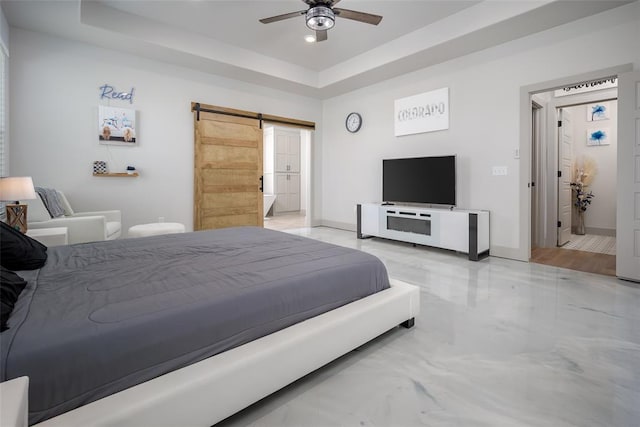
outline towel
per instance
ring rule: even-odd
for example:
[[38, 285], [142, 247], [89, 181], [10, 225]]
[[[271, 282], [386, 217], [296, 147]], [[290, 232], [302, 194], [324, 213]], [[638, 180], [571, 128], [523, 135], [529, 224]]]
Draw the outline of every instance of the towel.
[[40, 197], [52, 218], [56, 218], [64, 216], [64, 211], [63, 207], [56, 190], [52, 189], [39, 187], [35, 187], [36, 191]]

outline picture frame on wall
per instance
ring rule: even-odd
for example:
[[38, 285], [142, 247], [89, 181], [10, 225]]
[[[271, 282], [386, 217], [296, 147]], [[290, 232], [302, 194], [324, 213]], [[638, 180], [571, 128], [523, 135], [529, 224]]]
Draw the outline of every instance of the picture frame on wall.
[[600, 103], [587, 104], [587, 121], [593, 121], [608, 120], [610, 117], [610, 102], [598, 102]]
[[597, 146], [610, 145], [609, 136], [609, 132], [610, 134], [609, 128], [593, 128], [587, 130], [587, 146]]
[[138, 144], [138, 140], [136, 132], [136, 109], [131, 109], [106, 106], [99, 106], [98, 111], [98, 139], [100, 144], [109, 145], [134, 146]]

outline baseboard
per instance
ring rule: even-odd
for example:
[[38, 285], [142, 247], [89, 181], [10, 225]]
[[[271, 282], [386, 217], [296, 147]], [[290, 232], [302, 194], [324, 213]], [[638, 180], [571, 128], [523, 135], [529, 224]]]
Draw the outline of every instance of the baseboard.
[[585, 227], [585, 230], [586, 234], [591, 234], [595, 235], [608, 236], [615, 237], [616, 235], [616, 229], [605, 228], [591, 227]]
[[512, 248], [500, 246], [492, 245], [490, 247], [490, 256], [504, 258], [513, 260], [520, 261], [528, 262], [528, 259], [523, 259], [522, 255], [522, 251], [517, 248]]
[[346, 223], [334, 221], [326, 220], [321, 220], [319, 224], [317, 225], [322, 226], [344, 230], [356, 232], [357, 228], [356, 224]]

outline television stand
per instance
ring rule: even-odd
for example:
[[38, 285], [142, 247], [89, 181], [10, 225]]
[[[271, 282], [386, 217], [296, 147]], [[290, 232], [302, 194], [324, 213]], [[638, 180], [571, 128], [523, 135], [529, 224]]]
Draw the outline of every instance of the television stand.
[[369, 237], [377, 237], [452, 250], [468, 254], [470, 260], [477, 261], [489, 255], [489, 211], [427, 208], [399, 205], [381, 205], [377, 203], [357, 204], [357, 238], [362, 239]]

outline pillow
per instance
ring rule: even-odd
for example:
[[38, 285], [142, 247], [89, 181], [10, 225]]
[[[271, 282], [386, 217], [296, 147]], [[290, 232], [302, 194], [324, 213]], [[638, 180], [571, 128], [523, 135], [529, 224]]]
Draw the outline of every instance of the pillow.
[[59, 199], [58, 192], [54, 189], [38, 187], [35, 187], [35, 190], [42, 200], [52, 219], [64, 216], [64, 210], [61, 203]]
[[18, 231], [3, 222], [0, 222], [0, 265], [11, 270], [32, 270], [40, 268], [45, 264], [47, 257], [47, 247], [41, 243]]
[[27, 213], [27, 223], [36, 222], [41, 222], [50, 220], [51, 216], [46, 208], [44, 204], [39, 196], [37, 196], [36, 199], [26, 200], [22, 202], [28, 204]]
[[64, 215], [67, 216], [73, 216], [74, 212], [65, 196], [64, 195], [61, 191], [57, 190], [58, 197], [62, 207], [64, 211]]
[[1, 267], [0, 278], [0, 331], [4, 331], [8, 329], [7, 322], [11, 313], [20, 294], [28, 283], [14, 272]]

